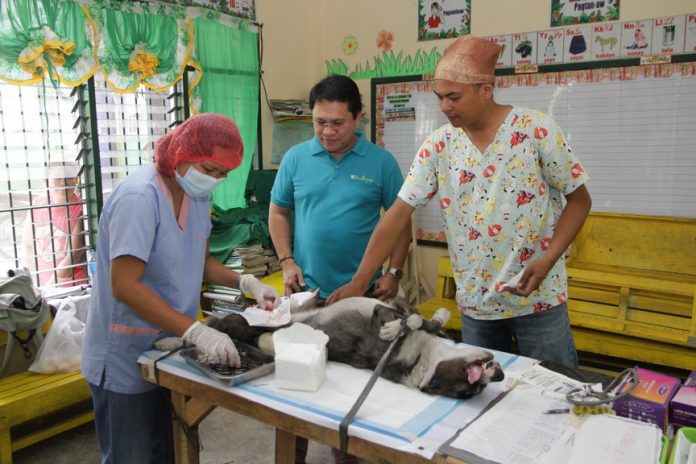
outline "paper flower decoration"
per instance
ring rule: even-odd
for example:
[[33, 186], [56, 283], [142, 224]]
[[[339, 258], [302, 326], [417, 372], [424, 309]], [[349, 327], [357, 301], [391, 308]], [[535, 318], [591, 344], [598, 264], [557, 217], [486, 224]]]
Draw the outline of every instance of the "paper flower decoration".
[[160, 62], [156, 55], [146, 51], [144, 44], [137, 44], [134, 51], [131, 55], [128, 65], [129, 71], [139, 74], [140, 79], [146, 79], [156, 74]]
[[378, 33], [376, 42], [378, 48], [385, 52], [389, 51], [392, 47], [392, 43], [394, 39], [394, 36], [392, 32], [383, 30]]
[[48, 26], [44, 25], [40, 30], [35, 31], [32, 35], [32, 39], [28, 45], [22, 50], [17, 60], [21, 68], [26, 72], [36, 77], [42, 76], [47, 69], [49, 61], [54, 66], [63, 66], [65, 63], [65, 56], [71, 55], [74, 51], [75, 47], [75, 43], [68, 41], [64, 41]]
[[343, 41], [342, 47], [346, 55], [353, 55], [357, 51], [358, 45], [357, 39], [353, 36], [346, 36]]

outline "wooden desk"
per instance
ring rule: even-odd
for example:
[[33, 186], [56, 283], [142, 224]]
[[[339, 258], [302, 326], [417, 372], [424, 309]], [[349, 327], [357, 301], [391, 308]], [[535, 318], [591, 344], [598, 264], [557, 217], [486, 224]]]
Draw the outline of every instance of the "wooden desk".
[[[279, 464], [293, 464], [295, 456], [295, 437], [300, 436], [335, 448], [339, 448], [339, 435], [337, 430], [331, 429], [294, 416], [280, 410], [241, 397], [230, 391], [226, 391], [161, 370], [159, 374], [160, 384], [171, 391], [172, 404], [177, 415], [197, 434], [198, 425], [216, 407], [221, 407], [268, 424], [276, 428], [275, 449], [275, 462]], [[378, 443], [351, 436], [348, 445], [348, 452], [363, 459], [377, 463], [421, 464], [430, 463], [461, 463], [461, 461], [436, 454], [432, 460], [413, 454], [387, 447]], [[179, 422], [173, 422], [176, 464], [199, 464], [198, 450], [188, 440]], [[154, 383], [154, 373], [151, 366], [141, 364], [143, 377]]]

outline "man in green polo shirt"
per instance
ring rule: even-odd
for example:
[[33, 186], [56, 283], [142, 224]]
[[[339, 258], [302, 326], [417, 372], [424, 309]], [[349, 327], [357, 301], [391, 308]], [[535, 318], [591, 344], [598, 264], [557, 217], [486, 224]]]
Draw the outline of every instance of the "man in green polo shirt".
[[[290, 149], [284, 156], [272, 189], [269, 216], [270, 233], [283, 270], [285, 293], [290, 294], [306, 288], [320, 288], [320, 297], [325, 298], [338, 288], [349, 282], [359, 266], [371, 234], [379, 221], [381, 209], [387, 210], [395, 200], [403, 182], [403, 177], [396, 160], [389, 152], [368, 141], [356, 130], [361, 120], [363, 107], [358, 87], [349, 77], [334, 75], [321, 80], [310, 91], [309, 103], [312, 110], [315, 137]], [[411, 239], [409, 226], [404, 232], [390, 258], [389, 270], [383, 277], [379, 271], [373, 277], [368, 294], [383, 300], [397, 295], [403, 265]], [[297, 439], [296, 463], [304, 463], [307, 449], [307, 439]], [[333, 449], [335, 463], [358, 463], [357, 458]], [[294, 209], [294, 231], [291, 225], [291, 216]]]
[[[371, 234], [379, 220], [381, 208], [388, 209], [395, 200], [403, 182], [403, 177], [396, 160], [389, 152], [368, 141], [356, 130], [361, 120], [363, 107], [357, 85], [349, 77], [334, 75], [322, 80], [311, 89], [309, 101], [313, 116], [315, 137], [290, 149], [284, 156], [272, 190], [269, 217], [270, 233], [283, 268], [285, 291], [290, 294], [305, 288], [319, 288], [324, 299], [336, 289], [349, 282], [359, 265]], [[373, 276], [369, 293], [381, 300], [396, 296], [402, 266], [406, 256], [410, 239], [410, 226], [390, 258], [389, 272], [382, 276], [378, 273]], [[291, 216], [294, 209], [294, 231], [291, 225]]]

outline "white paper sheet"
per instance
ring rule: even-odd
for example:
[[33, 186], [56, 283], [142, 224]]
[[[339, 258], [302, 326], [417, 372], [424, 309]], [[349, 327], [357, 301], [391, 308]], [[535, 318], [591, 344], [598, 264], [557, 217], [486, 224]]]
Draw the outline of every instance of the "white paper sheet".
[[[584, 383], [570, 378], [562, 374], [550, 370], [542, 366], [535, 364], [525, 369], [521, 369], [510, 373], [506, 378], [507, 385], [511, 387], [518, 383], [522, 383], [535, 386], [549, 392], [553, 392], [562, 397], [571, 390], [583, 387]], [[601, 391], [601, 384], [592, 384], [593, 389]]]
[[689, 452], [687, 462], [686, 464], [696, 464], [696, 443], [692, 443], [689, 448]]
[[531, 386], [521, 385], [512, 390], [489, 410], [466, 428], [462, 430], [458, 437], [449, 444], [450, 447], [473, 454], [481, 458], [503, 464], [540, 463], [550, 453], [559, 456], [557, 462], [565, 462], [563, 456], [567, 454], [573, 430], [568, 414], [544, 414], [543, 411], [567, 407], [567, 403], [553, 395], [545, 394], [543, 390]]
[[683, 429], [680, 429], [677, 433], [674, 441], [673, 460], [673, 464], [691, 464], [692, 460], [696, 461], [696, 443], [690, 441], [688, 437], [684, 433]]
[[296, 308], [300, 308], [317, 295], [317, 290], [306, 292], [300, 292], [293, 294], [289, 297], [283, 296], [279, 305], [270, 312], [257, 306], [251, 306], [247, 308], [239, 314], [244, 317], [250, 326], [271, 327], [280, 327], [288, 324], [291, 320], [292, 311]]
[[661, 431], [656, 425], [611, 415], [598, 415], [588, 417], [578, 431], [576, 437], [570, 457], [569, 464], [592, 464], [596, 463], [609, 464], [653, 464], [658, 462], [661, 450]]

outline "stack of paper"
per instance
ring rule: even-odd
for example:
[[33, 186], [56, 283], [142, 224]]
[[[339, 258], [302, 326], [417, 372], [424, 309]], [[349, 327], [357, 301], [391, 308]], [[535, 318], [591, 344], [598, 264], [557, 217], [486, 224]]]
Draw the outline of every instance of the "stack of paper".
[[555, 414], [550, 412], [561, 412], [569, 408], [562, 395], [530, 385], [518, 385], [440, 449], [444, 454], [460, 458], [473, 464], [486, 463], [510, 464], [527, 463], [552, 464], [560, 463], [581, 464], [654, 464], [659, 462], [662, 445], [662, 432], [656, 425], [611, 415], [588, 416], [578, 431], [572, 424], [568, 413]]
[[574, 432], [568, 414], [545, 414], [545, 411], [567, 407], [567, 403], [556, 396], [545, 394], [544, 390], [529, 385], [521, 385], [511, 390], [487, 411], [460, 432], [452, 441], [441, 448], [445, 454], [459, 458], [471, 463], [494, 463], [507, 464], [530, 463], [553, 463], [564, 462], [569, 450], [568, 446]]
[[[270, 258], [267, 251], [260, 245], [251, 245], [251, 246], [235, 248], [224, 264], [237, 272], [251, 274], [257, 277], [264, 277], [268, 271]], [[272, 250], [270, 255], [273, 255]]]
[[613, 464], [653, 464], [659, 462], [662, 445], [662, 432], [656, 425], [611, 415], [597, 415], [587, 418], [577, 433], [570, 457], [569, 464], [592, 464], [596, 463]]
[[268, 274], [273, 273], [281, 269], [281, 267], [278, 258], [273, 250], [268, 249], [264, 249], [264, 254], [267, 258], [267, 263], [268, 271], [267, 269]]

